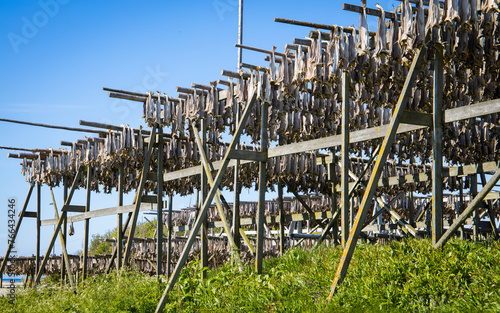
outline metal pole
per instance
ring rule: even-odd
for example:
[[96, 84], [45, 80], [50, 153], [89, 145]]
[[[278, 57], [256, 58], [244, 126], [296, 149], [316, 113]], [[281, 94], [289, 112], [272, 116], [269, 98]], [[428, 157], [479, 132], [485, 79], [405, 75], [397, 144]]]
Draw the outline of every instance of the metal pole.
[[345, 248], [348, 238], [350, 226], [349, 210], [350, 212], [349, 191], [349, 120], [350, 98], [349, 92], [350, 78], [348, 71], [344, 71], [342, 75], [342, 115], [341, 119], [342, 127], [342, 139], [341, 162], [342, 162], [341, 185], [341, 244]]
[[444, 120], [443, 115], [443, 58], [443, 48], [436, 44], [435, 51], [433, 87], [433, 155], [432, 178], [433, 199], [432, 206], [432, 243], [436, 244], [443, 232], [443, 186], [442, 171], [443, 161], [442, 154], [443, 124]]

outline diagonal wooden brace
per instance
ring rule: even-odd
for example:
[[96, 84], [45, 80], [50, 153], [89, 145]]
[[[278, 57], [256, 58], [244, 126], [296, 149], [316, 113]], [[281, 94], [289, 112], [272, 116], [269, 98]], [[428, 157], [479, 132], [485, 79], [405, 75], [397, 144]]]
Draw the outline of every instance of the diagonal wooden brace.
[[483, 188], [469, 204], [468, 206], [460, 215], [449, 228], [441, 237], [438, 242], [433, 246], [436, 248], [441, 248], [465, 221], [472, 213], [479, 206], [486, 196], [500, 179], [500, 170], [498, 170], [489, 181]]
[[49, 245], [37, 274], [35, 280], [36, 283], [39, 283], [42, 273], [43, 275], [44, 268], [47, 262], [50, 255], [50, 251], [51, 251], [60, 230], [61, 226], [67, 215], [67, 211], [63, 211], [64, 207], [70, 204], [73, 196], [74, 192], [78, 186], [84, 168], [81, 164], [73, 181], [73, 182], [67, 198], [65, 204], [61, 210], [62, 212], [55, 229]]
[[[216, 195], [215, 196], [216, 206], [220, 217], [230, 245], [234, 252], [233, 255], [238, 263], [241, 270], [243, 270], [243, 264], [240, 257], [238, 248], [235, 243], [234, 239], [231, 232], [231, 228], [227, 220], [224, 212], [222, 203], [220, 199], [220, 191], [217, 187]], [[199, 132], [194, 123], [192, 123], [193, 132], [195, 139], [196, 144], [198, 145], [198, 149], [205, 172], [210, 186], [213, 186], [214, 182], [213, 177], [211, 171], [212, 168], [206, 156], [205, 149], [203, 148], [203, 144], [200, 137]]]
[[144, 188], [147, 178], [147, 174], [149, 170], [150, 165], [151, 157], [155, 143], [156, 133], [156, 126], [154, 126], [151, 131], [149, 145], [146, 154], [138, 190], [137, 191], [134, 202], [135, 207], [132, 215], [130, 228], [125, 250], [123, 263], [122, 263], [124, 267], [129, 265], [129, 260], [131, 253], [134, 235], [136, 226], [141, 204], [141, 199]]
[[401, 94], [399, 98], [389, 125], [389, 131], [383, 140], [381, 148], [361, 203], [360, 208], [357, 214], [346, 245], [331, 287], [330, 293], [327, 300], [330, 302], [336, 288], [344, 278], [346, 274], [365, 220], [369, 209], [384, 166], [392, 145], [394, 142], [399, 125], [405, 110], [406, 105], [410, 96], [411, 88], [418, 73], [421, 68], [421, 64], [425, 56], [427, 50], [425, 44], [416, 54], [413, 60]]
[[233, 138], [223, 159], [222, 164], [214, 180], [214, 182], [200, 211], [195, 223], [182, 252], [161, 298], [155, 311], [157, 313], [161, 313], [168, 299], [168, 294], [175, 284], [182, 269], [187, 259], [189, 253], [203, 222], [211, 203], [214, 198], [224, 175], [228, 167], [230, 161], [229, 156], [230, 151], [234, 149], [239, 142], [240, 137], [248, 120], [252, 109], [256, 100], [256, 89], [254, 88], [251, 93], [252, 95], [249, 99], [246, 107], [237, 128]]
[[9, 240], [9, 244], [4, 258], [1, 264], [0, 269], [0, 274], [3, 274], [3, 270], [5, 269], [5, 266], [13, 247], [14, 247], [16, 238], [22, 222], [25, 213], [31, 196], [32, 192], [34, 188], [35, 184], [34, 182], [31, 182], [29, 190], [22, 209], [19, 215], [19, 219], [14, 230], [13, 237]]
[[[62, 233], [63, 232], [59, 232], [59, 236], [65, 264], [66, 272], [69, 279], [69, 282], [71, 287], [75, 286], [73, 277], [69, 261], [69, 257], [67, 253], [66, 245], [64, 237]], [[52, 199], [53, 207], [54, 205], [55, 215], [56, 219], [59, 219], [59, 216], [55, 199], [52, 187], [50, 187], [50, 190]]]

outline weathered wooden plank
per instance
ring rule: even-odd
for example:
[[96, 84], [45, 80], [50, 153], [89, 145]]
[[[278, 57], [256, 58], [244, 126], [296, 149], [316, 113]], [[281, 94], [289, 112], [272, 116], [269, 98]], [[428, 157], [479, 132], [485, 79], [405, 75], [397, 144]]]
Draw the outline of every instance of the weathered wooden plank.
[[431, 127], [433, 126], [433, 116], [432, 114], [416, 112], [409, 111], [405, 111], [403, 117], [401, 121], [402, 124], [407, 124], [420, 126]]
[[264, 152], [258, 151], [254, 151], [236, 150], [236, 149], [229, 152], [229, 159], [248, 160], [260, 162], [266, 162], [267, 160], [267, 154], [264, 150]]
[[85, 212], [85, 206], [79, 205], [64, 205], [62, 209], [60, 210], [67, 212]]
[[[110, 208], [100, 209], [95, 210], [81, 214], [70, 216], [68, 218], [68, 222], [77, 222], [82, 221], [89, 218], [95, 218], [124, 213], [128, 213], [134, 210], [135, 205], [127, 205], [125, 206], [119, 206]], [[143, 203], [140, 207], [140, 211], [147, 211], [156, 209], [156, 204], [149, 204]], [[57, 219], [47, 219], [41, 221], [41, 226], [48, 226], [57, 224]]]
[[151, 204], [157, 203], [157, 201], [158, 197], [155, 195], [143, 195], [141, 198], [141, 202], [146, 203], [153, 203]]
[[38, 216], [37, 212], [27, 211], [23, 213], [23, 217], [30, 218], [37, 218]]

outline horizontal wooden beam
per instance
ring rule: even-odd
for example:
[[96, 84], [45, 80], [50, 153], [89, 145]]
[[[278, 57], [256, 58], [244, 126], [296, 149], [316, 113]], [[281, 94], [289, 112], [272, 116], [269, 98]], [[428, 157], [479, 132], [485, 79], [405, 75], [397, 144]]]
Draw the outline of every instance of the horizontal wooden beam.
[[23, 217], [32, 218], [37, 218], [37, 212], [27, 211], [25, 211], [23, 215]]
[[401, 123], [406, 124], [422, 126], [428, 127], [432, 127], [433, 123], [432, 114], [426, 113], [415, 112], [409, 111], [405, 111], [401, 121]]
[[[128, 213], [134, 211], [134, 205], [129, 205], [125, 206], [119, 206], [110, 208], [93, 210], [85, 213], [71, 216], [68, 216], [67, 219], [68, 222], [77, 222], [92, 218], [101, 217], [123, 213]], [[151, 204], [141, 203], [140, 211], [145, 211], [156, 210], [156, 204]], [[57, 225], [58, 219], [48, 219], [41, 221], [41, 226]], [[164, 203], [164, 207], [167, 205]]]
[[[341, 145], [341, 135], [334, 135], [332, 136], [309, 140], [307, 141], [274, 147], [268, 149], [268, 158], [324, 149], [336, 146]], [[489, 101], [483, 102], [477, 104], [446, 110], [444, 114], [445, 123], [448, 123], [496, 113], [500, 113], [500, 99], [497, 99]], [[354, 131], [350, 133], [350, 142], [353, 143], [383, 138], [388, 131], [388, 125], [380, 126]], [[198, 165], [194, 167], [188, 168], [164, 174], [164, 182], [201, 174], [201, 169]], [[400, 124], [397, 133], [403, 133], [426, 128], [426, 126], [422, 126], [405, 124]], [[218, 170], [222, 162], [216, 160], [213, 164], [214, 170]], [[236, 160], [231, 160], [228, 167], [234, 167]], [[254, 161], [242, 160], [239, 164], [246, 164]]]
[[64, 205], [61, 210], [64, 212], [64, 211], [69, 212], [85, 212], [85, 206], [75, 205]]
[[157, 199], [159, 198], [155, 195], [143, 195], [141, 198], [141, 202], [146, 203], [157, 203]]
[[228, 156], [230, 159], [247, 160], [255, 161], [260, 162], [266, 162], [267, 160], [267, 153], [265, 152], [254, 151], [236, 150], [237, 149], [229, 151], [229, 156]]

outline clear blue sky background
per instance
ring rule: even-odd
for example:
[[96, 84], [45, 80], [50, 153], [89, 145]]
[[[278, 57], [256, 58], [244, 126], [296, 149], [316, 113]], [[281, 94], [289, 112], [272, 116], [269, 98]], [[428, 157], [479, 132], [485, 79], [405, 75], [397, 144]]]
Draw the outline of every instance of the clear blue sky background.
[[[178, 1], [155, 0], [143, 1], [120, 0], [102, 1], [50, 0], [26, 1], [0, 0], [0, 67], [2, 71], [0, 86], [0, 117], [49, 124], [79, 127], [79, 119], [119, 125], [123, 123], [136, 127], [143, 125], [142, 108], [139, 103], [108, 98], [102, 87], [107, 87], [144, 92], [160, 90], [176, 98], [175, 86], [189, 87], [192, 82], [205, 84], [221, 77], [221, 69], [236, 70], [237, 52], [238, 0]], [[275, 44], [281, 52], [295, 37], [302, 38], [309, 34], [309, 28], [273, 22], [274, 17], [279, 17], [346, 26], [359, 24], [359, 14], [342, 11], [342, 1], [247, 1], [244, 6], [244, 44], [269, 49]], [[59, 148], [61, 140], [74, 141], [90, 134], [57, 130], [0, 122], [0, 145], [27, 148]], [[19, 160], [7, 158], [8, 150], [0, 150], [0, 254], [4, 256], [7, 246], [7, 199], [16, 197], [19, 211], [29, 188], [22, 175]], [[24, 219], [17, 245], [18, 255], [32, 255], [35, 251], [35, 219]], [[91, 234], [102, 233], [116, 227], [116, 216], [91, 220]], [[116, 194], [107, 195], [92, 193], [92, 210], [115, 206], [117, 202]], [[82, 248], [83, 224], [75, 223], [76, 234], [68, 239], [68, 251], [74, 253]], [[42, 187], [42, 219], [51, 219], [54, 215], [48, 187]], [[244, 50], [243, 62], [265, 66], [264, 54]], [[42, 227], [42, 255], [46, 249], [53, 231], [53, 226]], [[194, 197], [175, 197], [174, 206], [180, 208], [194, 204]], [[73, 204], [84, 204], [85, 191], [76, 191]], [[58, 208], [62, 207], [62, 188], [55, 188]], [[243, 190], [242, 199], [255, 201], [255, 193]], [[392, 10], [392, 4], [399, 1], [378, 1], [387, 10]], [[376, 31], [376, 18], [369, 18], [369, 29]], [[35, 193], [27, 210], [35, 211]], [[131, 204], [133, 195], [128, 194], [124, 204]], [[56, 255], [61, 253], [60, 245], [56, 244]], [[368, 6], [373, 8], [376, 1], [368, 1]], [[267, 198], [276, 197], [271, 192]]]

